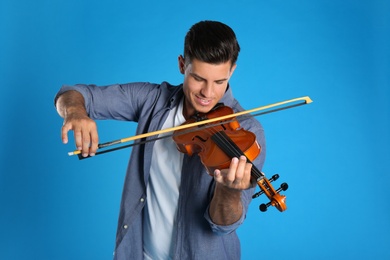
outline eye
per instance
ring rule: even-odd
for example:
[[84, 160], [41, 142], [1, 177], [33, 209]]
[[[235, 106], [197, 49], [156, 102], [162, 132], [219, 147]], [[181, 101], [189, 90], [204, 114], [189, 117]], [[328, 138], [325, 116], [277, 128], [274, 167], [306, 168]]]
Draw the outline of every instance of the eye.
[[193, 75], [193, 77], [196, 81], [200, 82], [204, 80], [202, 78], [195, 75]]

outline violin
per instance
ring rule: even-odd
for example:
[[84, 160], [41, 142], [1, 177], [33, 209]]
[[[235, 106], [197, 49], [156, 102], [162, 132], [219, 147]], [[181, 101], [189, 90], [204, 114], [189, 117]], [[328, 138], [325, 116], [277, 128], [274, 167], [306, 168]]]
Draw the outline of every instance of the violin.
[[[246, 156], [248, 162], [251, 163], [261, 152], [261, 146], [257, 143], [255, 134], [240, 127], [239, 123], [234, 117], [227, 120], [222, 120], [212, 126], [204, 125], [197, 126], [184, 130], [176, 130], [172, 137], [176, 144], [178, 150], [183, 153], [190, 155], [199, 154], [202, 163], [206, 168], [211, 176], [215, 169], [228, 169], [233, 156], [238, 158], [242, 155]], [[271, 202], [259, 206], [260, 211], [265, 212], [270, 205], [275, 207], [281, 212], [287, 209], [285, 202], [286, 196], [280, 194], [280, 191], [285, 191], [288, 187], [287, 183], [283, 183], [279, 189], [275, 190], [271, 183], [280, 177], [276, 173], [269, 181], [264, 174], [253, 164], [251, 170], [251, 175], [256, 181], [261, 191], [253, 195], [254, 199], [265, 193]], [[208, 113], [197, 113], [184, 123], [183, 125], [191, 124], [209, 119], [223, 117], [223, 116], [233, 114], [233, 110], [229, 107], [219, 103]]]

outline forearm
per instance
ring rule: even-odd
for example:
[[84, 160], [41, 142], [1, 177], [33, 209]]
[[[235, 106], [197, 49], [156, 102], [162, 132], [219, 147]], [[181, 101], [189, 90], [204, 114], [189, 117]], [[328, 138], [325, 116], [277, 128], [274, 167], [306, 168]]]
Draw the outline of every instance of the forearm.
[[243, 207], [241, 199], [241, 195], [242, 191], [229, 188], [217, 183], [213, 197], [210, 205], [209, 210], [210, 217], [215, 224], [220, 225], [230, 225], [238, 221], [241, 217], [243, 213]]

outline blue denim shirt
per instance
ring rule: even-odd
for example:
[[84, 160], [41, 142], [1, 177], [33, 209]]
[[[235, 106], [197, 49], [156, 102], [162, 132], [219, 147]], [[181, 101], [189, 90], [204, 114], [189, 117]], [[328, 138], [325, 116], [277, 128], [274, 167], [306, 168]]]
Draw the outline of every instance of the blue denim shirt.
[[[211, 259], [215, 260], [240, 259], [240, 242], [235, 231], [243, 223], [254, 189], [247, 190], [242, 193], [243, 215], [236, 223], [226, 226], [216, 225], [210, 218], [208, 211], [209, 204], [213, 195], [215, 184], [213, 178], [209, 176], [197, 155], [190, 156], [184, 155], [176, 227], [177, 232], [174, 236], [174, 259]], [[77, 90], [84, 96], [86, 108], [89, 115], [93, 120], [106, 119], [112, 119], [138, 122], [137, 134], [155, 131], [161, 128], [170, 110], [176, 106], [183, 96], [182, 86], [173, 86], [166, 82], [160, 84], [142, 83], [134, 83], [105, 86], [85, 85], [63, 86], [57, 95], [69, 90]], [[146, 192], [151, 162], [153, 141], [145, 144], [133, 146], [133, 149], [128, 166], [123, 191], [118, 222], [114, 259], [143, 259], [142, 231], [143, 209], [147, 199]], [[261, 154], [252, 162], [261, 170], [265, 157], [265, 140], [262, 125], [252, 117], [247, 117], [239, 122], [242, 128], [256, 133], [258, 143], [262, 149]], [[235, 100], [229, 87], [221, 101], [226, 105], [231, 107], [235, 112], [243, 110], [239, 103]]]

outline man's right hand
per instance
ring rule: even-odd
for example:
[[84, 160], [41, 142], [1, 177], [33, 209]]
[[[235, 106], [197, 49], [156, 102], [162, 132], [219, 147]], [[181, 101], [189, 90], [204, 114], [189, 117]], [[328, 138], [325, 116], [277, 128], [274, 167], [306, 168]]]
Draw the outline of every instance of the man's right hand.
[[75, 143], [78, 151], [79, 149], [83, 157], [94, 156], [98, 147], [98, 135], [96, 123], [91, 119], [87, 116], [82, 116], [75, 114], [70, 114], [64, 118], [64, 123], [62, 127], [62, 140], [64, 144], [68, 143], [68, 134], [69, 130], [73, 130], [74, 134]]
[[90, 118], [88, 116], [85, 108], [83, 95], [76, 91], [68, 91], [60, 95], [56, 103], [57, 110], [60, 116], [64, 118], [64, 123], [61, 130], [61, 137], [64, 144], [68, 143], [68, 132], [73, 129], [75, 142], [77, 148], [81, 153], [83, 157], [94, 156], [98, 147], [98, 135], [96, 122]]

